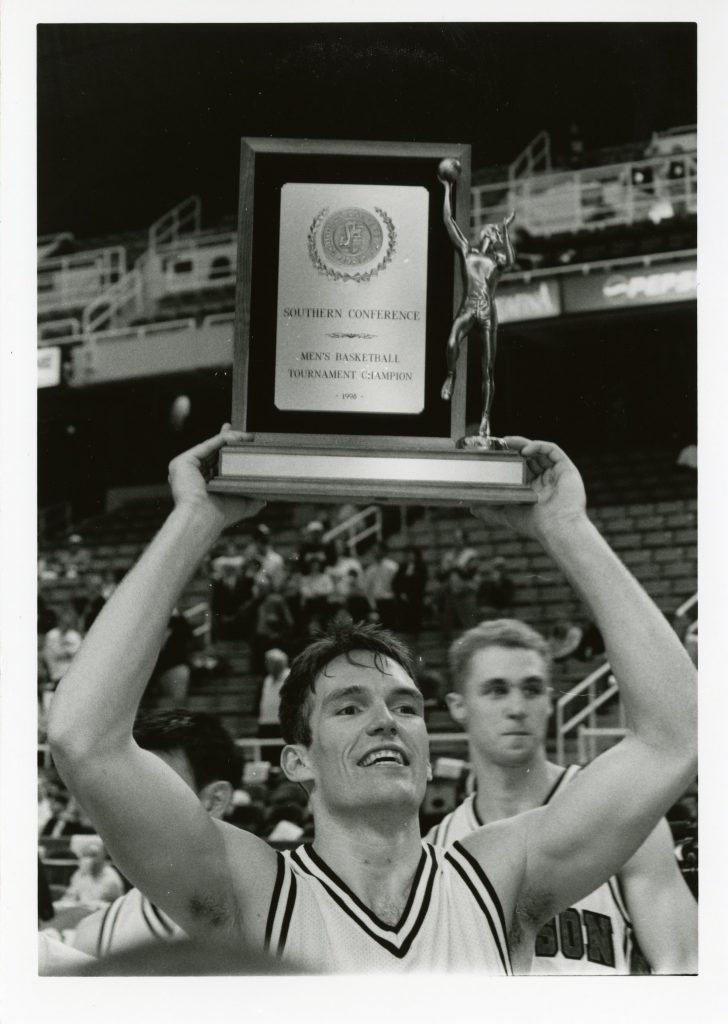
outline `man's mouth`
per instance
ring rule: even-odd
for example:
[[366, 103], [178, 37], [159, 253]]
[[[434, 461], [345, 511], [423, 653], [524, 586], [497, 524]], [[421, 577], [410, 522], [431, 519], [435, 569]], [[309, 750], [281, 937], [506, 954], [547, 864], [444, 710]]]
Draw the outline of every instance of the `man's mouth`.
[[371, 751], [361, 758], [357, 765], [361, 767], [369, 767], [377, 765], [392, 765], [407, 766], [410, 762], [401, 751], [395, 748], [378, 748]]

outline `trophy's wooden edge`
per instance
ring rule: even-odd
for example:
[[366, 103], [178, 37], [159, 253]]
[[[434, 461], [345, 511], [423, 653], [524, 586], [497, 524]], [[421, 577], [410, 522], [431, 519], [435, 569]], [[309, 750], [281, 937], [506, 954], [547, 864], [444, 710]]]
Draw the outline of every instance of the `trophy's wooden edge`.
[[529, 485], [505, 484], [500, 485], [437, 483], [418, 484], [371, 480], [363, 481], [316, 479], [303, 480], [283, 477], [274, 480], [258, 477], [237, 477], [228, 476], [213, 478], [207, 485], [212, 493], [233, 494], [259, 499], [281, 501], [314, 500], [327, 503], [339, 503], [344, 499], [356, 499], [370, 504], [389, 503], [441, 506], [491, 504], [533, 504], [537, 497]]

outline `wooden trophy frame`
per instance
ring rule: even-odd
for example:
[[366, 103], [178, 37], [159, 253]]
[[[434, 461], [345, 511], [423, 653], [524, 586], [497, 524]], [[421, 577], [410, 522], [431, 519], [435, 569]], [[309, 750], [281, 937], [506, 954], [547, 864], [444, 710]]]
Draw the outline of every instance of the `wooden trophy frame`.
[[446, 341], [463, 289], [443, 220], [443, 186], [436, 174], [441, 159], [457, 159], [463, 169], [454, 191], [456, 221], [470, 225], [470, 146], [455, 144], [243, 138], [242, 142], [238, 230], [238, 270], [234, 342], [232, 427], [250, 434], [251, 442], [222, 449], [218, 474], [209, 489], [277, 500], [354, 501], [432, 504], [533, 500], [522, 461], [515, 453], [461, 451], [454, 446], [465, 430], [466, 360], [463, 356], [450, 402], [439, 395], [446, 372]]

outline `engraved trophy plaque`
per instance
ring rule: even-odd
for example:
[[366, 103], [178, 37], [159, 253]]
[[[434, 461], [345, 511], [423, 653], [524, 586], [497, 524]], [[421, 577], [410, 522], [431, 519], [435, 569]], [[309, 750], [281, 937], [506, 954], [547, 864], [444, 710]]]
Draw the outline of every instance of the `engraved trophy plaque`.
[[469, 220], [469, 147], [460, 145], [257, 139], [242, 139], [238, 237], [238, 274], [234, 346], [232, 426], [249, 434], [250, 442], [222, 449], [218, 473], [209, 488], [278, 500], [358, 501], [430, 504], [533, 501], [522, 458], [506, 450], [458, 450], [457, 443], [465, 429], [465, 372], [454, 375], [448, 403], [442, 400], [443, 347], [461, 299], [462, 286], [453, 266], [452, 240], [443, 228], [442, 184], [437, 171], [443, 160], [457, 161], [460, 171], [453, 213], [462, 224]]

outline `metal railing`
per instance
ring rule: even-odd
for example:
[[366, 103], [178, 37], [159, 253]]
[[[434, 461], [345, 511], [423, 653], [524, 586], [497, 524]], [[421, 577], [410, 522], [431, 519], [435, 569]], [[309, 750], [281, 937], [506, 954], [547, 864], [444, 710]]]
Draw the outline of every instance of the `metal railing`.
[[148, 236], [148, 249], [153, 252], [178, 240], [182, 234], [199, 232], [201, 223], [201, 202], [198, 196], [190, 196], [178, 204], [150, 226]]
[[529, 176], [541, 172], [547, 172], [551, 170], [551, 149], [550, 136], [547, 131], [541, 130], [536, 136], [515, 159], [509, 166], [509, 181], [513, 183], [517, 179]]
[[111, 246], [104, 248], [71, 254], [67, 256], [43, 258], [39, 261], [37, 279], [37, 299], [39, 312], [79, 307], [98, 297], [100, 293], [112, 286], [126, 273], [126, 252], [123, 246]]
[[471, 229], [475, 236], [486, 221], [500, 220], [512, 209], [516, 214], [516, 224], [534, 236], [591, 231], [615, 225], [626, 225], [649, 220], [657, 223], [674, 215], [697, 212], [697, 154], [693, 152], [658, 156], [622, 163], [514, 178], [499, 183], [479, 185], [473, 188], [471, 200]]
[[[586, 723], [586, 728], [592, 729], [596, 728], [596, 711], [618, 692], [618, 687], [607, 662], [597, 669], [556, 701], [556, 760], [561, 764], [565, 764], [566, 744], [567, 738], [581, 723]], [[587, 705], [567, 720], [565, 711], [571, 703], [579, 698], [587, 700]], [[607, 687], [599, 694], [598, 689], [605, 683]]]
[[594, 759], [598, 753], [596, 749], [597, 741], [602, 738], [608, 738], [612, 740], [620, 740], [625, 734], [626, 730], [624, 726], [612, 727], [589, 727], [581, 726], [578, 731], [577, 738], [577, 758], [579, 763], [583, 765]]
[[38, 323], [38, 347], [76, 343], [82, 340], [81, 325], [79, 318], [72, 317]]
[[355, 556], [359, 544], [365, 539], [375, 535], [378, 541], [382, 541], [383, 531], [383, 518], [381, 509], [377, 505], [372, 505], [361, 511], [354, 514], [338, 525], [329, 530], [324, 536], [324, 541], [329, 542], [342, 536], [351, 554]]

